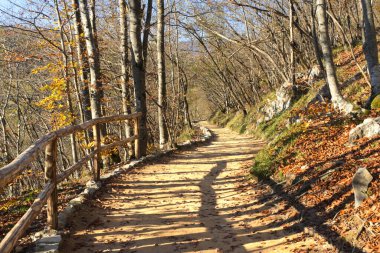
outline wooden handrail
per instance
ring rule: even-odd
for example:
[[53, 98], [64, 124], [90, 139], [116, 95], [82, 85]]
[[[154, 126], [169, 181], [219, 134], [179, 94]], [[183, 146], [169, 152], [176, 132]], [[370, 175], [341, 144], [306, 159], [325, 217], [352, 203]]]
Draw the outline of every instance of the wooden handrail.
[[[73, 173], [84, 165], [91, 159], [93, 159], [95, 172], [94, 179], [99, 181], [100, 177], [100, 166], [101, 152], [107, 150], [120, 146], [123, 146], [131, 142], [135, 141], [135, 154], [136, 158], [140, 158], [139, 136], [138, 121], [142, 114], [140, 112], [128, 115], [119, 115], [99, 118], [85, 122], [79, 125], [69, 126], [55, 131], [43, 136], [30, 146], [10, 163], [0, 169], [0, 188], [4, 187], [22, 172], [34, 159], [37, 154], [45, 148], [45, 174], [46, 184], [32, 205], [12, 229], [11, 229], [0, 243], [0, 253], [10, 253], [17, 244], [18, 240], [22, 237], [30, 225], [40, 212], [45, 204], [47, 204], [47, 219], [48, 227], [52, 229], [57, 229], [58, 223], [57, 198], [57, 184], [68, 178]], [[57, 143], [58, 139], [83, 130], [89, 129], [91, 126], [94, 130], [95, 144], [95, 148], [92, 152], [64, 171], [59, 175], [57, 175]], [[121, 121], [133, 119], [135, 135], [120, 141], [116, 141], [107, 145], [100, 145], [99, 124]]]
[[32, 162], [36, 154], [44, 149], [48, 143], [55, 139], [61, 138], [67, 136], [76, 132], [85, 130], [98, 124], [107, 123], [118, 121], [137, 119], [137, 118], [141, 117], [141, 113], [136, 113], [128, 115], [119, 115], [99, 118], [91, 120], [79, 125], [69, 126], [50, 133], [42, 137], [35, 142], [28, 148], [18, 156], [10, 163], [0, 169], [0, 189], [9, 183], [22, 172], [22, 170]]

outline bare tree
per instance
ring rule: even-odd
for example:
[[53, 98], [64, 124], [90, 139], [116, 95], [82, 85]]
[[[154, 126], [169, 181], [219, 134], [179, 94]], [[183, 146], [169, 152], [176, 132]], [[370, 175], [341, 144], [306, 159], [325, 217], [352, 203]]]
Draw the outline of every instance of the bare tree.
[[90, 105], [90, 99], [88, 83], [89, 79], [88, 75], [89, 73], [88, 66], [88, 62], [86, 50], [86, 43], [83, 37], [81, 36], [83, 33], [81, 18], [81, 14], [79, 8], [79, 0], [72, 0], [72, 4], [74, 8], [74, 22], [75, 38], [77, 51], [77, 55], [79, 72], [80, 82], [81, 82], [82, 110], [83, 117], [82, 121], [87, 121], [92, 119]]
[[136, 111], [142, 112], [142, 116], [139, 122], [139, 127], [140, 135], [139, 142], [141, 153], [141, 155], [146, 155], [147, 151], [148, 136], [147, 127], [147, 112], [146, 97], [145, 74], [145, 70], [143, 54], [143, 44], [141, 40], [142, 31], [142, 27], [141, 23], [142, 19], [142, 11], [141, 0], [130, 0], [129, 3], [130, 33], [130, 37], [132, 49], [132, 63], [133, 77], [135, 92], [135, 101]]
[[334, 66], [332, 51], [330, 39], [328, 31], [327, 15], [326, 8], [327, 8], [325, 0], [316, 0], [316, 15], [318, 20], [319, 36], [319, 40], [322, 50], [325, 63], [326, 75], [327, 82], [329, 86], [333, 104], [336, 109], [343, 112], [347, 114], [353, 110], [353, 105], [344, 100], [339, 90], [338, 85], [338, 81], [337, 79], [335, 65]]
[[96, 118], [101, 117], [102, 113], [101, 110], [100, 91], [101, 89], [99, 80], [100, 76], [99, 69], [99, 57], [96, 48], [94, 35], [90, 20], [89, 8], [87, 0], [79, 0], [79, 3], [81, 15], [82, 26], [85, 38], [87, 54], [89, 63], [90, 75], [90, 99], [92, 118]]
[[164, 11], [164, 0], [157, 0], [157, 64], [158, 86], [158, 114], [159, 136], [159, 144], [161, 149], [164, 148], [167, 141], [167, 131], [165, 121], [165, 116], [167, 104], [166, 99], [166, 82], [165, 59], [165, 45], [164, 40], [165, 40], [164, 36], [165, 32]]
[[[122, 101], [123, 114], [131, 114], [131, 98], [129, 86], [128, 59], [128, 32], [126, 11], [126, 4], [125, 0], [119, 0], [119, 8], [120, 14], [119, 18], [120, 20], [120, 43], [121, 65], [121, 72], [120, 81]], [[127, 121], [124, 127], [125, 127], [125, 135], [127, 138], [132, 136], [132, 129]], [[133, 149], [131, 145], [129, 147], [129, 157], [133, 156]]]
[[371, 80], [371, 94], [368, 100], [367, 99], [366, 107], [369, 108], [371, 107], [371, 103], [376, 96], [380, 93], [380, 67], [379, 63], [377, 42], [376, 35], [376, 30], [373, 12], [372, 5], [372, 1], [368, 0], [361, 0], [363, 16], [364, 36], [364, 42], [363, 47], [366, 59]]

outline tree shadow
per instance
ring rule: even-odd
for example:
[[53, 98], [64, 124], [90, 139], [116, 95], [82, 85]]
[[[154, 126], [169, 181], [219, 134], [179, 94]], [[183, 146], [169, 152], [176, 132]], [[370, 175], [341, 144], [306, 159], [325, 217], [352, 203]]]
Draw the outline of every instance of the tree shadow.
[[[245, 175], [236, 174], [236, 169], [230, 163], [237, 164], [251, 159], [260, 148], [252, 148], [251, 142], [241, 143], [238, 139], [225, 142], [216, 136], [212, 145], [201, 146], [203, 153], [196, 153], [188, 157], [188, 153], [178, 154], [172, 154], [169, 159], [165, 157], [162, 166], [179, 166], [180, 170], [173, 171], [169, 169], [164, 171], [159, 169], [149, 170], [139, 167], [131, 171], [119, 178], [113, 179], [95, 199], [89, 201], [76, 212], [70, 224], [69, 234], [65, 237], [62, 252], [100, 252], [104, 251], [115, 252], [198, 252], [253, 252], [252, 247], [247, 250], [246, 245], [271, 241], [271, 247], [292, 243], [293, 239], [283, 239], [296, 233], [291, 230], [279, 229], [275, 232], [272, 228], [280, 227], [287, 222], [295, 220], [295, 216], [282, 220], [275, 220], [269, 223], [256, 223], [256, 219], [261, 219], [270, 215], [267, 211], [278, 205], [281, 200], [277, 199], [271, 199], [262, 204], [257, 201], [237, 203], [231, 206], [221, 204], [242, 194], [231, 186], [241, 184], [246, 180]], [[242, 226], [252, 221], [256, 226]], [[264, 245], [254, 250], [268, 248]], [[202, 175], [193, 179], [193, 174]], [[249, 148], [251, 152], [243, 151]], [[160, 165], [159, 162], [151, 167]], [[155, 178], [148, 178], [153, 174]], [[228, 152], [222, 148], [228, 148]]]
[[351, 186], [346, 186], [327, 200], [321, 202], [317, 205], [312, 207], [307, 207], [298, 200], [298, 194], [290, 194], [284, 190], [283, 186], [278, 184], [270, 178], [265, 183], [272, 188], [275, 194], [286, 201], [300, 213], [299, 219], [302, 223], [292, 226], [301, 230], [306, 227], [314, 227], [316, 232], [327, 240], [331, 244], [333, 245], [342, 252], [363, 252], [361, 249], [353, 245], [335, 231], [328, 225], [324, 223], [334, 217], [339, 211], [343, 209], [346, 204], [350, 203], [354, 200], [353, 193], [347, 197], [338, 205], [330, 211], [323, 210], [323, 208], [327, 203], [331, 203], [343, 196], [351, 190]]

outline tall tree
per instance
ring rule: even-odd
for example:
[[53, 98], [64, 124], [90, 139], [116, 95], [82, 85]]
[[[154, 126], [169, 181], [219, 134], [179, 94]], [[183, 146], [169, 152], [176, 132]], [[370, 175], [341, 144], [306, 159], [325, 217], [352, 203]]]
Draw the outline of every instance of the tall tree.
[[295, 82], [295, 63], [294, 44], [295, 44], [294, 37], [294, 31], [293, 27], [294, 23], [294, 13], [293, 0], [289, 0], [289, 30], [290, 50], [290, 82], [293, 86], [294, 88]]
[[365, 55], [366, 59], [371, 80], [371, 94], [368, 100], [367, 99], [366, 107], [369, 108], [371, 107], [371, 103], [376, 96], [380, 93], [380, 67], [379, 63], [377, 42], [376, 35], [376, 31], [374, 17], [371, 0], [361, 0], [362, 8], [363, 21], [364, 33], [364, 41], [363, 48]]
[[164, 36], [165, 32], [164, 9], [164, 0], [157, 0], [157, 64], [158, 86], [158, 114], [159, 136], [159, 144], [161, 149], [164, 148], [167, 141], [167, 130], [165, 120], [165, 116], [167, 104], [166, 99], [166, 83], [165, 60], [165, 49]]
[[[69, 68], [68, 63], [69, 59], [68, 54], [66, 48], [64, 36], [64, 27], [62, 23], [62, 20], [59, 8], [58, 1], [56, 0], [54, 2], [58, 23], [59, 29], [60, 43], [61, 47], [60, 49], [62, 56], [63, 70], [63, 74], [65, 85], [65, 90], [67, 98], [67, 104], [70, 115], [70, 119], [73, 118], [71, 121], [71, 125], [75, 125], [76, 121], [74, 117], [74, 110], [71, 97], [69, 72]], [[76, 143], [76, 138], [75, 134], [71, 134], [70, 136], [72, 153], [73, 162], [75, 163], [78, 161], [78, 157]]]
[[[119, 5], [120, 17], [119, 15], [120, 23], [120, 43], [121, 65], [121, 71], [120, 82], [122, 94], [122, 106], [124, 114], [131, 114], [131, 99], [129, 85], [128, 61], [128, 33], [126, 10], [126, 0], [119, 0]], [[127, 121], [124, 127], [125, 127], [125, 135], [127, 138], [132, 136], [132, 129]], [[129, 143], [129, 157], [133, 156], [133, 148]]]
[[334, 64], [330, 39], [328, 29], [326, 4], [326, 0], [316, 0], [316, 14], [318, 21], [320, 43], [322, 50], [324, 60], [325, 64], [327, 82], [329, 87], [332, 99], [332, 102], [335, 108], [340, 111], [347, 114], [353, 110], [353, 105], [344, 100], [339, 90], [338, 86], [338, 82], [336, 74], [336, 69]]
[[89, 86], [88, 87], [89, 79], [88, 74], [89, 74], [87, 57], [85, 40], [82, 36], [83, 32], [80, 12], [79, 7], [79, 0], [72, 0], [72, 4], [74, 9], [74, 25], [76, 46], [80, 80], [81, 86], [81, 92], [82, 100], [81, 98], [82, 105], [81, 107], [83, 111], [82, 113], [83, 117], [82, 121], [87, 121], [92, 119], [91, 111], [90, 107], [90, 103]]
[[96, 49], [95, 40], [90, 20], [89, 8], [87, 0], [79, 0], [80, 11], [81, 15], [82, 26], [86, 44], [86, 49], [88, 58], [90, 74], [90, 99], [92, 118], [96, 118], [101, 117], [102, 113], [101, 112], [101, 105], [100, 94], [101, 86], [99, 80], [100, 75], [99, 70], [99, 58], [98, 53]]
[[130, 11], [129, 9], [130, 27], [130, 37], [132, 49], [132, 57], [131, 55], [132, 63], [132, 69], [133, 79], [135, 91], [135, 101], [136, 111], [142, 113], [142, 116], [139, 122], [139, 143], [141, 155], [146, 155], [147, 151], [148, 134], [147, 129], [147, 108], [146, 99], [145, 70], [143, 52], [143, 44], [141, 39], [142, 31], [142, 12], [141, 0], [130, 0], [129, 3]]

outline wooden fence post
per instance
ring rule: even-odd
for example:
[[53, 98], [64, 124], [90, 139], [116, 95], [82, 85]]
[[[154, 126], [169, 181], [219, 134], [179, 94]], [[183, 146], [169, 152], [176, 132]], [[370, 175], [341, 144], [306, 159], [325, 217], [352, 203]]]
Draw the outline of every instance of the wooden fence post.
[[140, 144], [139, 146], [140, 141], [139, 130], [139, 119], [137, 116], [134, 121], [134, 134], [137, 138], [135, 140], [135, 155], [136, 159], [139, 159], [141, 157], [140, 148]]
[[[94, 179], [95, 181], [99, 181], [100, 179], [101, 159], [101, 155], [102, 154], [98, 153], [94, 156], [93, 166], [94, 164]], [[98, 124], [97, 124], [93, 126], [93, 127], [95, 147], [95, 151], [96, 151], [100, 150], [101, 144], [100, 132], [100, 128]]]
[[50, 182], [54, 184], [54, 189], [51, 194], [47, 200], [47, 224], [50, 230], [51, 229], [57, 230], [58, 226], [58, 210], [57, 206], [58, 202], [57, 187], [57, 164], [56, 166], [57, 160], [57, 139], [55, 139], [46, 146], [45, 151], [45, 179]]

